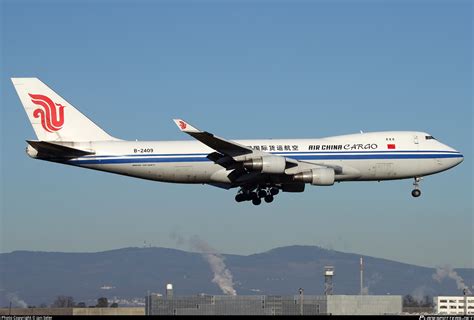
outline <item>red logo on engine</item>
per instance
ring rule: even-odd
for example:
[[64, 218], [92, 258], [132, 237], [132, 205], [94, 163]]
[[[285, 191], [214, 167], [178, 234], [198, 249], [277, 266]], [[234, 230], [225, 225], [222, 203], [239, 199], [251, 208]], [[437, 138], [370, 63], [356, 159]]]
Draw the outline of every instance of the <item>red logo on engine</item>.
[[179, 120], [179, 126], [182, 130], [186, 129], [187, 125], [186, 122], [182, 121], [183, 120]]
[[41, 118], [41, 123], [43, 127], [46, 131], [51, 132], [57, 131], [61, 129], [64, 123], [64, 108], [66, 107], [58, 103], [54, 103], [49, 97], [43, 95], [37, 94], [28, 94], [32, 98], [32, 102], [41, 107], [34, 110], [33, 115], [36, 118]]

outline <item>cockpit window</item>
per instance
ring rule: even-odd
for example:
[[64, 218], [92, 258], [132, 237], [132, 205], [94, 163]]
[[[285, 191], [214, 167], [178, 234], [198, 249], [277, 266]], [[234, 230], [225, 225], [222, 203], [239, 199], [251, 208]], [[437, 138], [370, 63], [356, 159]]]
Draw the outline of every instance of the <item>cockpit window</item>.
[[437, 140], [432, 136], [425, 136], [426, 140]]

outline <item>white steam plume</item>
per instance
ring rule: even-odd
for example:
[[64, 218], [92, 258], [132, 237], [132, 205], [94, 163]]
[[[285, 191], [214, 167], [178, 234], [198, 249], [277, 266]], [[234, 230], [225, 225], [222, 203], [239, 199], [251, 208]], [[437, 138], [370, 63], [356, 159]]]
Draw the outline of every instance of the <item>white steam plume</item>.
[[440, 284], [443, 279], [448, 278], [452, 279], [456, 281], [457, 288], [460, 290], [466, 290], [466, 294], [471, 295], [472, 295], [472, 293], [469, 288], [465, 283], [462, 277], [458, 275], [456, 271], [453, 270], [451, 266], [447, 265], [443, 267], [438, 267], [437, 266], [436, 271], [437, 272], [432, 275], [433, 279], [439, 282]]
[[429, 298], [435, 294], [434, 290], [430, 287], [425, 285], [422, 285], [417, 287], [412, 291], [411, 295], [415, 301], [416, 301], [420, 304], [428, 303], [432, 303], [432, 301], [427, 301], [426, 299], [427, 295]]
[[224, 294], [229, 295], [237, 295], [236, 290], [232, 287], [234, 286], [232, 273], [230, 271], [226, 266], [224, 262], [224, 257], [220, 254], [206, 242], [197, 236], [194, 236], [187, 240], [175, 232], [170, 234], [170, 237], [176, 241], [178, 245], [183, 245], [181, 244], [187, 243], [191, 249], [199, 252], [204, 258], [208, 263], [213, 273], [213, 277], [212, 282], [217, 284]]
[[231, 273], [227, 268], [224, 262], [224, 257], [203, 240], [196, 236], [194, 236], [189, 239], [189, 243], [191, 247], [200, 252], [209, 264], [214, 274], [212, 282], [216, 283], [220, 288], [224, 294], [229, 295], [236, 295], [236, 291], [233, 287], [233, 277]]
[[382, 276], [378, 273], [376, 272], [372, 274], [367, 283], [367, 286], [363, 287], [362, 291], [362, 295], [368, 295], [369, 293], [369, 288], [374, 286], [376, 284], [382, 280]]
[[12, 304], [13, 306], [21, 308], [28, 308], [28, 307], [27, 303], [23, 300], [22, 300], [14, 293], [8, 293], [6, 296], [8, 301], [9, 300]]

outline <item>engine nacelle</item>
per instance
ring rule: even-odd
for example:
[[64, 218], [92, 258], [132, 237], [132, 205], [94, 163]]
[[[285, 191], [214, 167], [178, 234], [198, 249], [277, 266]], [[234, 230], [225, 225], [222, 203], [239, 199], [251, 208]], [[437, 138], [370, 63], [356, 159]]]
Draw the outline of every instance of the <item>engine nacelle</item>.
[[268, 156], [264, 156], [259, 158], [248, 160], [243, 163], [243, 166], [247, 169], [254, 171], [258, 171], [264, 173], [283, 174], [286, 168], [286, 159], [283, 157]]
[[334, 184], [335, 180], [335, 174], [334, 169], [330, 168], [318, 168], [316, 169], [312, 169], [309, 171], [302, 172], [294, 175], [294, 180], [312, 184], [312, 185], [323, 186], [330, 186]]

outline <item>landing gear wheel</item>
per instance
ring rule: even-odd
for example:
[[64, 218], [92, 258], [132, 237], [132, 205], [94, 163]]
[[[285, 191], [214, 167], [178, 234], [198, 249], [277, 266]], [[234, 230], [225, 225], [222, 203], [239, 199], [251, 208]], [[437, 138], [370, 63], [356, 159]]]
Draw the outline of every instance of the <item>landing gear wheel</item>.
[[263, 189], [259, 189], [257, 193], [259, 198], [262, 198], [266, 196], [267, 195], [267, 191]]
[[271, 189], [270, 187], [270, 194], [274, 196], [278, 194], [279, 193], [279, 189], [277, 188], [272, 187]]
[[415, 198], [420, 196], [421, 195], [421, 191], [418, 189], [413, 189], [411, 193], [414, 198], [415, 196]]
[[260, 205], [261, 203], [261, 199], [257, 197], [258, 198], [254, 198], [252, 201], [253, 204], [256, 205]]
[[421, 194], [421, 190], [419, 189], [419, 185], [422, 179], [422, 177], [414, 177], [414, 181], [413, 186], [414, 184], [414, 190], [412, 190], [412, 196], [416, 198], [417, 196], [418, 198]]
[[265, 202], [270, 203], [274, 200], [274, 197], [272, 195], [268, 195], [264, 197]]
[[241, 202], [246, 200], [246, 195], [242, 193], [240, 193], [235, 196], [235, 201], [237, 202]]

